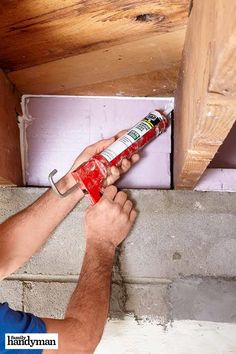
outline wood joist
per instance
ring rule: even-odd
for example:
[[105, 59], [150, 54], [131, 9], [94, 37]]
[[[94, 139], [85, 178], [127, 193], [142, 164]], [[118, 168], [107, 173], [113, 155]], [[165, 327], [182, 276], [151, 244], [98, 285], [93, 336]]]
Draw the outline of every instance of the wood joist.
[[199, 0], [193, 2], [193, 6], [189, 20], [183, 54], [181, 69], [179, 75], [175, 105], [174, 172], [174, 183], [176, 189], [193, 189], [206, 168], [223, 142], [234, 123], [236, 119], [236, 74], [235, 54], [236, 50], [236, 2], [232, 0]]
[[20, 96], [13, 86], [9, 81], [0, 69], [0, 185], [21, 185], [22, 183], [21, 158], [20, 153], [20, 149], [19, 132], [17, 124], [17, 114], [20, 113]]

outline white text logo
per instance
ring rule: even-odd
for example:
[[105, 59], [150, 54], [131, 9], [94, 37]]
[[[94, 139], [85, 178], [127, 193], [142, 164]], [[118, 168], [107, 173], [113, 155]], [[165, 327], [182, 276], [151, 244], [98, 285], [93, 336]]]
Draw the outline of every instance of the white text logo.
[[5, 349], [58, 349], [58, 334], [54, 333], [6, 333], [5, 336]]

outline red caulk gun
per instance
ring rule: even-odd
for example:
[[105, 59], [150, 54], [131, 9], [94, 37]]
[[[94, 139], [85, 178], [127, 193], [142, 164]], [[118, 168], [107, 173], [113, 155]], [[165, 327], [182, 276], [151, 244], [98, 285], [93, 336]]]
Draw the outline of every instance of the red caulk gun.
[[133, 154], [137, 152], [154, 138], [166, 131], [170, 121], [170, 115], [173, 109], [173, 105], [169, 104], [163, 112], [156, 110], [150, 113], [131, 129], [102, 152], [94, 156], [71, 173], [77, 183], [71, 188], [63, 194], [58, 190], [53, 180], [53, 176], [57, 173], [57, 170], [53, 170], [49, 175], [49, 180], [53, 190], [61, 197], [65, 197], [76, 189], [79, 188], [83, 190], [89, 197], [92, 203], [94, 204], [99, 201], [102, 195], [103, 185], [104, 181], [109, 173], [110, 168], [113, 166], [119, 166], [123, 158], [130, 159]]

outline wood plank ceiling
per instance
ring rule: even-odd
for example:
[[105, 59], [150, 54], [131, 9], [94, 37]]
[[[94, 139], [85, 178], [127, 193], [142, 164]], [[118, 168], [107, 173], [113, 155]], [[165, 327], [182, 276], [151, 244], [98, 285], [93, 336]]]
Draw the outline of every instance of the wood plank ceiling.
[[174, 94], [183, 45], [188, 15], [189, 0], [116, 0], [94, 1], [86, 0], [1, 0], [0, 7], [0, 67], [4, 70], [20, 92], [40, 94], [52, 93], [71, 94], [113, 94], [153, 96]]

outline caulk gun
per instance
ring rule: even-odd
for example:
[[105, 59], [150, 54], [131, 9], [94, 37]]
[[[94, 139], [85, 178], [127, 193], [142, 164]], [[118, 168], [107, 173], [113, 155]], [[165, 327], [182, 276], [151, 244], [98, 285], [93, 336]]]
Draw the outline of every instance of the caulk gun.
[[53, 176], [57, 173], [57, 170], [53, 170], [49, 175], [49, 181], [54, 191], [61, 197], [65, 197], [76, 189], [79, 188], [88, 196], [93, 204], [99, 201], [102, 195], [103, 185], [104, 181], [109, 173], [110, 168], [113, 166], [119, 166], [123, 158], [130, 159], [132, 155], [142, 148], [154, 138], [166, 131], [170, 121], [170, 115], [173, 109], [173, 105], [170, 104], [166, 106], [165, 110], [161, 112], [157, 110], [150, 113], [125, 134], [119, 138], [112, 144], [102, 152], [94, 156], [74, 170], [72, 174], [76, 182], [75, 185], [63, 194], [58, 190], [53, 180]]

